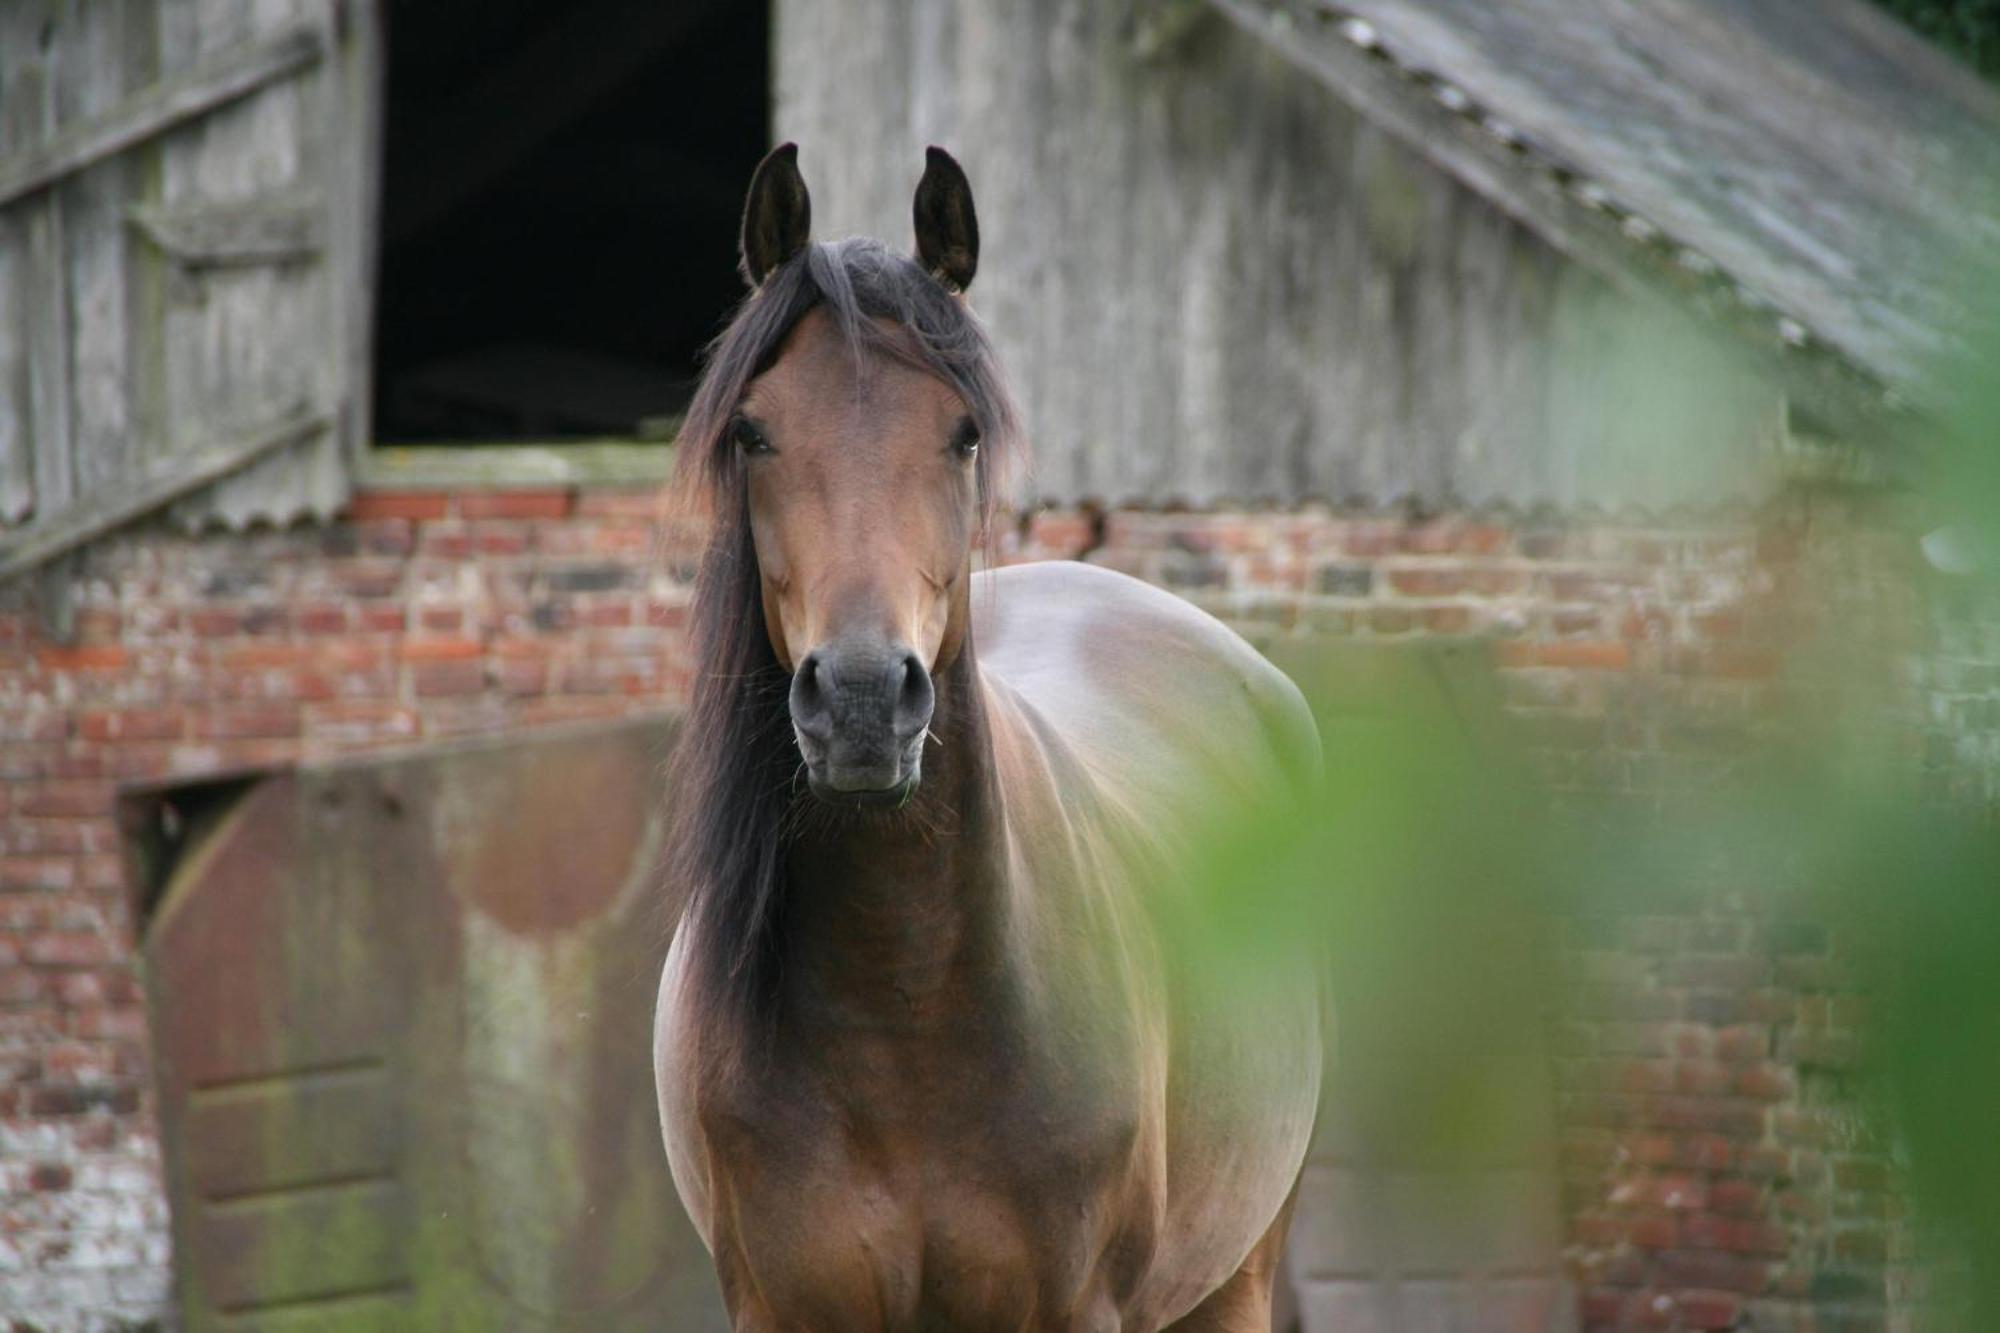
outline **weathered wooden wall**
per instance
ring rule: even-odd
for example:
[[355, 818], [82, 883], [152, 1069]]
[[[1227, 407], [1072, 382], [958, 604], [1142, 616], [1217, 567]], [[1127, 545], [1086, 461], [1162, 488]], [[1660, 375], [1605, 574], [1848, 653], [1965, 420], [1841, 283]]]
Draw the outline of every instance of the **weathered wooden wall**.
[[19, 0], [0, 6], [0, 569], [23, 557], [24, 545], [69, 538], [68, 526], [111, 526], [146, 500], [184, 491], [190, 478], [229, 478], [182, 502], [183, 518], [244, 522], [330, 514], [348, 491], [347, 453], [364, 429], [376, 8], [327, 0]]
[[924, 143], [945, 143], [966, 163], [979, 201], [984, 253], [972, 295], [1000, 341], [1033, 431], [1037, 461], [1031, 492], [1050, 499], [1160, 502], [1323, 498], [1339, 503], [1659, 510], [1748, 500], [1764, 486], [1780, 415], [1779, 397], [1689, 319], [1632, 304], [1357, 117], [1339, 98], [1193, 0], [964, 0], [777, 0], [777, 137], [799, 140], [821, 238], [866, 231], [902, 244]]

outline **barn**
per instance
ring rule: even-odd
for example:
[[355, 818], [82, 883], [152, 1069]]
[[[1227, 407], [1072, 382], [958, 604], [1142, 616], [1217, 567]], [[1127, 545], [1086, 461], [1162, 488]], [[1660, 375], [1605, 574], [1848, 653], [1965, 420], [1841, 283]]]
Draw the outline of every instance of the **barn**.
[[[949, 144], [972, 173], [985, 241], [976, 299], [1012, 371], [1037, 454], [1003, 544], [1006, 559], [1088, 558], [1163, 584], [1218, 613], [1283, 661], [1362, 685], [1414, 661], [1447, 705], [1505, 712], [1557, 789], [1654, 801], [1728, 776], [1799, 646], [1798, 602], [1830, 537], [1899, 606], [1927, 579], [1913, 536], [1885, 518], [1902, 440], [1926, 421], [1925, 369], [1961, 316], [1960, 257], [1997, 239], [1968, 183], [2000, 178], [2000, 96], [1859, 1], [1086, 0], [713, 3], [313, 0], [17, 0], [0, 9], [0, 1314], [22, 1328], [721, 1327], [718, 1306], [653, 1142], [644, 1033], [665, 926], [650, 914], [659, 767], [685, 687], [690, 540], [656, 504], [701, 347], [736, 294], [733, 232], [743, 181], [769, 142], [798, 139], [822, 231], [901, 238], [924, 144]], [[1653, 896], [1610, 883], [1564, 922], [1557, 1012], [1482, 1053], [1509, 1114], [1476, 1163], [1405, 1160], [1373, 1124], [1330, 1107], [1303, 1193], [1290, 1282], [1303, 1329], [1881, 1328], [1898, 1310], [1896, 1205], [1884, 1146], [1842, 1132], [1862, 1015], [1839, 932], [1728, 881]], [[1387, 988], [1342, 996], [1349, 1077], [1392, 1057], [1412, 995]]]

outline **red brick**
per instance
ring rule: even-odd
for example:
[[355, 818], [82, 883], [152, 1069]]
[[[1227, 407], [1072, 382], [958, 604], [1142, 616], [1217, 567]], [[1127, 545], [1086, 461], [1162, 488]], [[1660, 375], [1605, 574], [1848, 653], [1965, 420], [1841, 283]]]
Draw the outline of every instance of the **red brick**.
[[465, 626], [466, 617], [464, 609], [457, 606], [426, 605], [418, 607], [418, 622], [421, 630], [431, 633], [452, 633], [462, 630]]
[[530, 549], [529, 533], [525, 528], [508, 524], [483, 523], [477, 526], [474, 535], [474, 543], [479, 554], [487, 556], [512, 556], [524, 554]]
[[420, 697], [453, 696], [479, 693], [486, 687], [484, 666], [478, 660], [430, 660], [414, 663], [412, 670], [412, 684], [415, 694]]
[[571, 512], [572, 496], [568, 490], [505, 491], [466, 492], [456, 496], [459, 515], [468, 519], [496, 518], [509, 519], [564, 518]]
[[73, 646], [44, 645], [36, 649], [35, 657], [45, 669], [64, 672], [105, 672], [123, 669], [128, 664], [127, 650], [120, 644], [78, 644]]
[[0, 858], [0, 891], [59, 891], [72, 887], [77, 881], [77, 866], [75, 860], [66, 857], [4, 856]]
[[462, 525], [427, 524], [420, 531], [420, 548], [425, 555], [451, 560], [463, 560], [471, 554], [473, 549], [470, 531]]
[[356, 609], [357, 626], [366, 633], [401, 633], [406, 630], [408, 621], [406, 608], [399, 606], [363, 606]]
[[184, 733], [185, 721], [181, 712], [165, 709], [146, 710], [101, 710], [84, 712], [78, 716], [78, 732], [83, 739], [100, 742], [129, 741], [158, 741], [179, 739]]
[[1796, 1081], [1792, 1072], [1780, 1066], [1769, 1064], [1758, 1064], [1742, 1070], [1735, 1079], [1736, 1090], [1743, 1095], [1761, 1100], [1778, 1101], [1792, 1097], [1796, 1091]]
[[1770, 1054], [1771, 1039], [1768, 1030], [1758, 1025], [1745, 1025], [1723, 1029], [1717, 1036], [1716, 1052], [1720, 1059], [1734, 1064], [1765, 1060]]
[[1737, 1217], [1753, 1217], [1762, 1214], [1765, 1191], [1762, 1186], [1743, 1180], [1721, 1180], [1711, 1185], [1709, 1195], [1709, 1207], [1717, 1212]]
[[1676, 1144], [1675, 1163], [1685, 1168], [1714, 1171], [1728, 1169], [1735, 1161], [1736, 1147], [1732, 1140], [1724, 1136], [1715, 1134], [1692, 1134], [1679, 1139]]
[[[652, 520], [660, 517], [663, 503], [662, 491], [654, 488], [631, 490], [582, 489], [576, 493], [574, 513], [579, 517], [604, 517]], [[1089, 521], [1086, 516], [1071, 514], [1065, 515], [1057, 511], [1042, 511], [1035, 516], [1034, 522], [1070, 520], [1084, 525], [1087, 538]]]
[[43, 966], [90, 967], [106, 965], [120, 960], [122, 950], [112, 941], [96, 933], [51, 931], [27, 939], [24, 955], [30, 963]]
[[57, 818], [103, 815], [112, 808], [112, 790], [108, 783], [96, 781], [64, 781], [42, 783], [19, 795], [15, 804], [21, 813], [31, 816]]
[[296, 737], [300, 729], [300, 711], [294, 703], [266, 703], [224, 707], [196, 718], [197, 735], [205, 739], [278, 739]]
[[1706, 1061], [1682, 1061], [1674, 1067], [1674, 1091], [1695, 1096], [1722, 1094], [1728, 1091], [1732, 1081], [1730, 1071], [1726, 1066]]
[[1387, 570], [1387, 579], [1391, 588], [1404, 596], [1419, 597], [1440, 597], [1454, 595], [1464, 590], [1465, 580], [1463, 572], [1456, 568], [1419, 567]]
[[476, 640], [460, 637], [439, 637], [406, 640], [400, 647], [399, 654], [404, 661], [415, 663], [453, 662], [479, 658], [484, 655], [484, 646]]
[[189, 627], [198, 637], [225, 637], [237, 634], [241, 628], [241, 616], [235, 609], [212, 607], [203, 607], [188, 611], [186, 618]]
[[69, 719], [57, 708], [44, 711], [18, 712], [0, 714], [0, 743], [61, 741], [67, 738], [69, 731]]
[[446, 517], [449, 507], [449, 497], [442, 493], [382, 491], [366, 491], [355, 494], [344, 513], [347, 518], [357, 520], [396, 518], [410, 520], [432, 520]]
[[1680, 1244], [1680, 1224], [1674, 1216], [1662, 1212], [1634, 1217], [1629, 1221], [1627, 1234], [1631, 1243], [1642, 1248], [1661, 1250], [1670, 1249]]
[[1465, 634], [1472, 629], [1472, 611], [1463, 606], [1438, 606], [1421, 608], [1419, 615], [1425, 632], [1436, 634]]
[[530, 660], [503, 660], [497, 664], [495, 672], [496, 683], [503, 693], [514, 696], [528, 696], [546, 694], [549, 687], [550, 670], [547, 662]]
[[415, 527], [408, 518], [382, 518], [353, 523], [353, 531], [362, 550], [373, 555], [406, 556], [412, 553], [416, 546]]
[[309, 602], [301, 605], [295, 609], [293, 618], [295, 626], [299, 633], [310, 636], [331, 635], [343, 633], [348, 629], [348, 614], [344, 604], [328, 602]]
[[315, 650], [302, 645], [283, 643], [257, 643], [225, 649], [219, 656], [218, 663], [223, 670], [230, 672], [250, 672], [266, 670], [295, 668], [309, 661]]

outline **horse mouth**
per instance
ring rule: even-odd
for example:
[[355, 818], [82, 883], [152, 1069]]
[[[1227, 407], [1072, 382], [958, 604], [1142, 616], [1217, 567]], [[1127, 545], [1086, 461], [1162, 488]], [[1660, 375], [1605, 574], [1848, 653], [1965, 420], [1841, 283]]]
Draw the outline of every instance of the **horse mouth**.
[[914, 772], [891, 786], [849, 788], [837, 787], [809, 772], [807, 778], [808, 787], [815, 798], [835, 806], [876, 809], [895, 808], [907, 803], [914, 795], [919, 783], [919, 775]]

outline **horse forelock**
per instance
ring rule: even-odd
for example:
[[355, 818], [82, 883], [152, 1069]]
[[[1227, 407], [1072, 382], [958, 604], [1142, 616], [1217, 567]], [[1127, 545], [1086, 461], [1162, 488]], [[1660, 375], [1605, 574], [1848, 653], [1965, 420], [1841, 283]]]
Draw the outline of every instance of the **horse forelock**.
[[749, 1018], [768, 1011], [782, 954], [786, 860], [799, 764], [786, 701], [789, 681], [771, 646], [762, 616], [761, 589], [740, 458], [730, 443], [728, 427], [750, 383], [776, 360], [788, 335], [809, 312], [823, 307], [857, 358], [885, 355], [935, 375], [958, 391], [984, 438], [977, 465], [982, 510], [989, 517], [1023, 449], [1019, 421], [986, 333], [966, 305], [914, 261], [872, 240], [855, 239], [809, 246], [768, 275], [715, 340], [680, 434], [675, 486], [711, 516], [710, 537], [697, 579], [690, 624], [697, 671], [669, 772], [671, 837], [667, 862], [699, 1005]]

